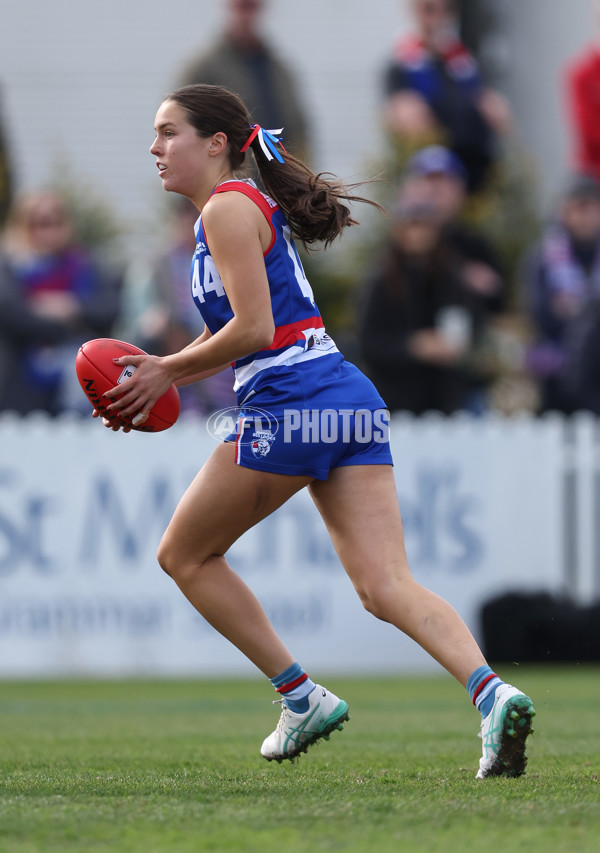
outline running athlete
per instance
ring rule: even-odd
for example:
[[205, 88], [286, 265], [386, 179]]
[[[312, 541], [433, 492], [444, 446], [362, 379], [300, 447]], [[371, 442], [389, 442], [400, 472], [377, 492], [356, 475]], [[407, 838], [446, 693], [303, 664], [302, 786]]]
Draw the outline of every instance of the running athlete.
[[[282, 148], [279, 133], [252, 124], [247, 109], [238, 97], [220, 86], [196, 85], [179, 89], [165, 99], [158, 110], [152, 147], [163, 189], [189, 197], [201, 214], [196, 226], [197, 246], [192, 265], [192, 294], [207, 326], [201, 337], [179, 352], [163, 357], [143, 355], [116, 360], [138, 366], [132, 377], [106, 394], [114, 400], [109, 407], [142, 421], [171, 383], [188, 384], [232, 364], [240, 412], [235, 431], [215, 449], [179, 503], [159, 546], [158, 561], [201, 615], [238, 648], [272, 681], [283, 705], [278, 725], [262, 744], [261, 753], [268, 761], [292, 759], [349, 719], [347, 703], [310, 679], [276, 634], [257, 598], [227, 563], [225, 553], [242, 534], [306, 486], [328, 529], [341, 561], [366, 609], [408, 634], [464, 685], [482, 715], [483, 752], [477, 777], [522, 775], [526, 765], [525, 744], [534, 712], [531, 699], [493, 673], [465, 624], [451, 606], [415, 581], [408, 566], [388, 440], [386, 406], [371, 382], [344, 358], [327, 335], [292, 239], [329, 244], [346, 226], [355, 225], [346, 202], [360, 199], [340, 184], [315, 174]], [[266, 193], [239, 177], [248, 150], [252, 150]]]

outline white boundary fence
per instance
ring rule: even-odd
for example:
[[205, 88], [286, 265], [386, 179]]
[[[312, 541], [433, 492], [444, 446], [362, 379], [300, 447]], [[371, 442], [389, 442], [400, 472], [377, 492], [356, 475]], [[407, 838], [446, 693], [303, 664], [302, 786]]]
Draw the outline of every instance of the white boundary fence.
[[[0, 419], [0, 677], [71, 675], [179, 675], [240, 674], [253, 671], [245, 659], [200, 618], [156, 564], [155, 548], [177, 500], [214, 445], [201, 420], [183, 420], [170, 431], [155, 435], [111, 433], [98, 424], [5, 416]], [[454, 605], [478, 636], [480, 605], [504, 591], [570, 591], [585, 604], [600, 595], [600, 441], [597, 421], [583, 416], [569, 422], [553, 416], [542, 419], [396, 418], [392, 425], [392, 447], [409, 557], [415, 576]], [[334, 553], [322, 523], [306, 492], [299, 494], [273, 516], [248, 533], [231, 549], [231, 562], [259, 596], [276, 627], [297, 658], [314, 672], [385, 672], [428, 669], [434, 665], [414, 643], [364, 612]]]

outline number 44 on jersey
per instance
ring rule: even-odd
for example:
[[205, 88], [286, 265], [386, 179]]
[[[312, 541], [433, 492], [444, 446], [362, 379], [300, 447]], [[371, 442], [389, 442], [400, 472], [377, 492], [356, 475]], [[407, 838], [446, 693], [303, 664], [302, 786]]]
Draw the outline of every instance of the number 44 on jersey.
[[201, 303], [205, 303], [205, 295], [209, 292], [214, 291], [218, 297], [225, 295], [225, 290], [220, 276], [213, 259], [209, 254], [204, 257], [202, 282], [200, 279], [200, 263], [199, 259], [194, 260], [192, 279], [192, 296]]

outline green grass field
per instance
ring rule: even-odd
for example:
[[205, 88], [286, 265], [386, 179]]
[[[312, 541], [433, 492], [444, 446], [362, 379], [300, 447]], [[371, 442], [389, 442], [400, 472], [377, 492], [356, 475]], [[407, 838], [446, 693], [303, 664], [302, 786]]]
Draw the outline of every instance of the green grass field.
[[535, 734], [529, 741], [529, 773], [520, 779], [474, 780], [479, 756], [478, 717], [461, 688], [449, 678], [326, 679], [326, 684], [349, 701], [351, 718], [344, 731], [312, 749], [295, 764], [268, 764], [258, 755], [262, 739], [274, 727], [279, 713], [267, 681], [0, 683], [0, 852], [11, 853], [94, 851], [149, 853], [200, 851], [296, 852], [305, 851], [467, 851], [471, 850], [596, 851], [600, 848], [600, 689], [598, 668], [501, 668], [504, 676], [532, 695], [536, 707]]

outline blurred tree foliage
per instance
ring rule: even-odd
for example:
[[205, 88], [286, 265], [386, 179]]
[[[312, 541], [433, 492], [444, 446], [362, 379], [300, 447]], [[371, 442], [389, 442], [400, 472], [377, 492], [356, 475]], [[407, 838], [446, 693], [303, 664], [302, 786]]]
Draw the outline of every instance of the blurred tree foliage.
[[122, 251], [122, 239], [129, 229], [119, 218], [113, 207], [91, 184], [74, 173], [66, 157], [57, 156], [52, 171], [54, 177], [52, 187], [65, 201], [73, 215], [77, 240], [94, 253], [101, 252], [110, 259], [117, 259]]

